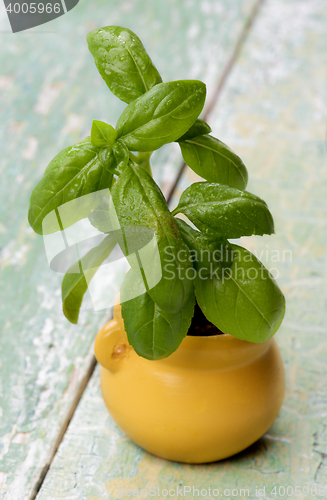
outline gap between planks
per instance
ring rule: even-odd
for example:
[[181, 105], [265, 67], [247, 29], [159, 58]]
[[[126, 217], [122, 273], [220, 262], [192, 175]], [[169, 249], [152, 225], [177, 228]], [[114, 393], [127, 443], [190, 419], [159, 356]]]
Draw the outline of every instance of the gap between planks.
[[[89, 360], [85, 374], [81, 381], [75, 396], [72, 401], [67, 417], [63, 423], [53, 447], [49, 455], [49, 459], [43, 468], [39, 478], [30, 496], [29, 500], [35, 500], [40, 490], [50, 468], [51, 464], [62, 441], [77, 407], [97, 364], [96, 360], [93, 353], [93, 343], [91, 349], [87, 356]], [[203, 115], [203, 119], [207, 121], [211, 112], [216, 105], [233, 67], [237, 60], [244, 44], [249, 34], [253, 24], [265, 0], [257, 0], [245, 23], [245, 24], [237, 40], [234, 50], [229, 59], [220, 78], [217, 83], [213, 94], [208, 104], [205, 108]], [[186, 165], [184, 161], [179, 169], [178, 173], [166, 197], [168, 203], [170, 202], [184, 171]]]
[[38, 480], [35, 485], [29, 498], [29, 500], [35, 500], [41, 488], [52, 462], [61, 443], [81, 398], [88, 383], [93, 373], [97, 363], [94, 354], [93, 343], [86, 357], [87, 360], [85, 374], [81, 378], [81, 380], [77, 388], [75, 395], [72, 399], [70, 407], [66, 417], [61, 427], [57, 437], [49, 453], [49, 457], [41, 472]]

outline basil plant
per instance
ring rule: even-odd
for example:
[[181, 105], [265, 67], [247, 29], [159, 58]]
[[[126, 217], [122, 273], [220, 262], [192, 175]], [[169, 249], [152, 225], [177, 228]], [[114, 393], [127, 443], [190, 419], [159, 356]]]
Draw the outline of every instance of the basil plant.
[[[69, 269], [62, 282], [63, 312], [70, 322], [77, 323], [83, 297], [93, 276], [118, 244], [130, 265], [121, 288], [122, 315], [129, 342], [139, 355], [151, 360], [165, 358], [174, 352], [188, 333], [196, 307], [200, 307], [206, 318], [222, 332], [253, 343], [264, 342], [276, 332], [284, 316], [285, 300], [272, 275], [254, 255], [244, 248], [229, 242], [243, 236], [273, 234], [274, 228], [273, 219], [265, 201], [246, 190], [248, 175], [244, 163], [230, 148], [211, 134], [210, 126], [199, 117], [205, 103], [206, 87], [201, 81], [191, 80], [164, 82], [138, 37], [128, 29], [115, 26], [109, 26], [90, 32], [87, 37], [89, 48], [99, 72], [112, 93], [127, 104], [114, 128], [105, 122], [94, 120], [89, 137], [59, 153], [49, 164], [41, 180], [32, 192], [29, 211], [29, 222], [36, 233], [43, 234], [63, 230], [85, 217], [104, 237]], [[182, 193], [177, 208], [171, 211], [151, 172], [150, 159], [152, 152], [171, 142], [178, 142], [185, 163], [205, 181], [192, 184]], [[66, 204], [92, 193], [97, 193], [87, 210], [76, 208], [72, 215], [51, 226], [51, 215]], [[139, 257], [145, 247], [147, 264]]]

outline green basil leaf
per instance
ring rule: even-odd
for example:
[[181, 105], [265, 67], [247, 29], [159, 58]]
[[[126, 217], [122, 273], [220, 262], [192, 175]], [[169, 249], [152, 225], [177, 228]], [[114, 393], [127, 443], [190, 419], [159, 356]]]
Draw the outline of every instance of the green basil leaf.
[[[99, 159], [97, 150], [92, 144], [89, 138], [71, 147], [67, 148], [58, 154], [50, 163], [46, 169], [42, 178], [33, 191], [31, 196], [28, 217], [29, 223], [36, 233], [42, 234], [54, 232], [58, 230], [57, 218], [53, 225], [47, 224], [46, 230], [43, 230], [42, 223], [45, 217], [60, 206], [68, 202], [76, 199], [90, 193], [94, 193], [109, 187], [112, 181], [112, 174], [106, 171]], [[74, 211], [65, 222], [64, 228], [84, 218], [92, 211], [92, 207], [88, 206], [87, 203], [78, 211]], [[94, 197], [92, 203], [98, 204], [99, 200]]]
[[77, 324], [80, 310], [84, 295], [88, 288], [88, 284], [96, 272], [112, 251], [116, 245], [116, 241], [113, 234], [109, 234], [99, 245], [91, 250], [81, 259], [70, 268], [63, 278], [62, 287], [62, 292], [63, 312], [67, 319], [72, 323]]
[[92, 144], [96, 147], [101, 147], [112, 146], [115, 141], [117, 137], [117, 133], [115, 129], [110, 125], [102, 121], [97, 120], [93, 120], [91, 131], [91, 138]]
[[189, 139], [194, 139], [192, 138], [197, 137], [205, 134], [209, 134], [211, 131], [211, 127], [203, 120], [198, 118], [186, 133], [177, 140], [177, 142], [180, 142], [185, 141]]
[[99, 157], [105, 169], [109, 172], [113, 174], [119, 175], [124, 169], [127, 165], [129, 160], [129, 151], [123, 142], [118, 140], [118, 141], [114, 143], [112, 147], [103, 148], [99, 152]]
[[167, 143], [172, 142], [183, 135], [192, 125], [202, 110], [205, 100], [206, 89], [205, 84], [199, 81], [186, 80], [158, 84], [146, 93], [128, 105], [123, 112], [118, 121], [116, 127], [118, 136], [131, 151], [153, 151]]
[[129, 103], [162, 81], [161, 77], [144, 48], [139, 38], [129, 29], [116, 26], [109, 26], [90, 32], [87, 36], [89, 49], [93, 56], [99, 72], [111, 91], [115, 95], [123, 101]]
[[195, 286], [197, 301], [207, 319], [223, 332], [228, 333], [240, 339], [256, 343], [264, 342], [272, 336], [278, 329], [283, 319], [285, 311], [285, 300], [283, 295], [271, 274], [251, 252], [237, 245], [232, 245], [233, 253], [233, 263], [230, 269], [225, 270], [223, 277], [218, 279], [215, 275], [212, 279], [196, 279]]
[[[178, 313], [172, 313], [162, 309], [154, 302], [148, 293], [138, 295], [137, 276], [132, 269], [127, 274], [121, 288], [122, 310], [122, 315], [129, 342], [133, 347], [137, 354], [150, 360], [156, 360], [166, 358], [176, 350], [186, 335], [190, 326], [194, 312], [195, 300], [194, 293], [191, 294], [183, 308]], [[135, 289], [135, 297], [128, 301], [124, 301], [126, 290], [129, 297]]]
[[[161, 308], [173, 312], [177, 312], [184, 306], [193, 290], [193, 276], [189, 276], [189, 271], [193, 271], [188, 249], [181, 237], [175, 219], [171, 214], [160, 190], [149, 174], [140, 166], [130, 163], [116, 181], [112, 189], [112, 199], [115, 210], [110, 210], [111, 218], [116, 211], [118, 219], [113, 221], [114, 229], [136, 227], [142, 232], [142, 228], [150, 228], [153, 232], [155, 237], [154, 246], [147, 247], [153, 254], [147, 258], [143, 265], [147, 281], [149, 285], [147, 291], [156, 304]], [[157, 275], [162, 276], [159, 282], [155, 285]], [[159, 252], [160, 260], [155, 260], [156, 252]], [[129, 261], [133, 268], [132, 257]], [[137, 261], [136, 266], [141, 265]]]
[[187, 139], [183, 142], [179, 142], [185, 163], [197, 174], [210, 182], [224, 184], [241, 190], [245, 189], [248, 179], [247, 169], [241, 159], [222, 142], [215, 138], [209, 135], [203, 135]]
[[224, 269], [230, 268], [233, 258], [231, 245], [226, 238], [216, 238], [212, 236], [208, 236], [192, 228], [184, 221], [176, 218], [180, 233], [184, 241], [190, 249], [190, 255], [194, 265], [200, 277], [215, 274], [221, 275]]
[[174, 215], [181, 213], [185, 214], [196, 227], [206, 234], [212, 234], [216, 236], [223, 236], [226, 238], [237, 238], [244, 236], [270, 234], [274, 233], [274, 225], [272, 216], [265, 202], [258, 197], [246, 191], [241, 191], [225, 185], [203, 182], [193, 184], [182, 193], [178, 206], [173, 212]]

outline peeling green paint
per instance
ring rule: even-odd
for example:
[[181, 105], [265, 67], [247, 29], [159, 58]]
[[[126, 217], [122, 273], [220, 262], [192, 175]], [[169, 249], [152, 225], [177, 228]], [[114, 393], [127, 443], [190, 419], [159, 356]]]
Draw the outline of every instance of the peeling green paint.
[[[250, 498], [255, 498], [255, 486], [266, 487], [266, 494], [256, 498], [275, 498], [270, 494], [274, 486], [300, 486], [302, 493], [287, 498], [311, 498], [303, 494], [303, 485], [327, 486], [326, 444], [327, 389], [326, 356], [327, 351], [326, 322], [326, 254], [327, 172], [326, 165], [327, 41], [326, 37], [327, 13], [324, 3], [318, 0], [267, 0], [255, 24], [215, 108], [208, 119], [214, 133], [244, 159], [250, 174], [249, 191], [257, 193], [267, 201], [276, 221], [276, 236], [243, 238], [243, 244], [253, 251], [263, 252], [262, 259], [269, 268], [278, 268], [279, 282], [287, 298], [287, 314], [277, 337], [285, 363], [287, 382], [285, 402], [278, 418], [266, 435], [251, 447], [236, 456], [218, 463], [196, 466], [171, 463], [147, 454], [131, 442], [113, 423], [104, 406], [99, 389], [99, 371], [95, 371], [38, 496], [38, 500], [57, 500], [65, 498], [72, 500], [117, 499], [117, 486], [128, 488], [145, 488], [151, 485], [162, 488], [175, 488], [179, 485], [193, 485], [197, 488], [251, 488]], [[176, 196], [198, 177], [187, 169], [178, 187]], [[273, 250], [292, 251], [292, 260], [286, 258], [284, 262], [273, 262]]]
[[[35, 235], [26, 222], [30, 191], [41, 176], [46, 165], [58, 151], [89, 134], [92, 119], [116, 120], [125, 105], [110, 95], [95, 67], [86, 45], [85, 36], [87, 32], [105, 24], [123, 24], [143, 36], [142, 40], [165, 80], [184, 78], [203, 78], [207, 84], [210, 96], [234, 48], [235, 42], [255, 0], [209, 1], [201, 3], [194, 0], [168, 0], [164, 2], [151, 2], [144, 0], [82, 1], [68, 14], [42, 27], [13, 35], [4, 31], [8, 29], [5, 17], [0, 20], [2, 43], [0, 58], [0, 104], [3, 112], [0, 132], [1, 150], [0, 243], [1, 255], [0, 320], [1, 327], [0, 346], [0, 414], [0, 499], [28, 500], [46, 465], [50, 461], [62, 428], [67, 420], [77, 394], [92, 363], [92, 342], [99, 327], [111, 313], [93, 313], [89, 300], [83, 308], [79, 326], [71, 326], [62, 315], [60, 291], [61, 276], [48, 269], [42, 238]], [[166, 193], [174, 180], [181, 160], [176, 149], [165, 148], [154, 155], [154, 175]], [[62, 484], [69, 485], [70, 477], [68, 473]], [[89, 88], [94, 90], [90, 99]]]

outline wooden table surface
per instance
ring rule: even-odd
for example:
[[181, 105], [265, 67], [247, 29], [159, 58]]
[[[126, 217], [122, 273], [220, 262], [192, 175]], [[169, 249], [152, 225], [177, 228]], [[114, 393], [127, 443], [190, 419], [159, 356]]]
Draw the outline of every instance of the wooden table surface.
[[[299, 486], [302, 493], [284, 498], [314, 498], [303, 493], [303, 486], [327, 486], [327, 339], [326, 335], [327, 305], [326, 247], [327, 195], [326, 134], [327, 79], [327, 10], [325, 0], [133, 0], [81, 0], [77, 7], [63, 17], [30, 31], [10, 35], [7, 18], [0, 12], [1, 165], [0, 228], [1, 251], [0, 350], [0, 500], [104, 500], [117, 498], [117, 486], [134, 489], [154, 486], [166, 489], [188, 484], [197, 488], [219, 487], [223, 498], [241, 498], [240, 488], [250, 488], [249, 498], [283, 498], [272, 494], [273, 487]], [[250, 172], [248, 190], [259, 194], [268, 204], [276, 220], [276, 236], [243, 238], [242, 244], [253, 251], [275, 273], [288, 301], [285, 321], [276, 336], [285, 362], [287, 385], [285, 401], [277, 421], [263, 438], [239, 455], [214, 464], [195, 466], [171, 463], [148, 454], [127, 439], [110, 419], [99, 392], [99, 366], [94, 369], [93, 340], [100, 326], [110, 318], [110, 310], [94, 313], [86, 300], [78, 327], [67, 323], [61, 312], [60, 282], [63, 277], [49, 269], [42, 240], [28, 227], [27, 214], [29, 195], [51, 158], [61, 149], [88, 135], [93, 117], [114, 124], [125, 105], [112, 96], [98, 75], [85, 41], [85, 34], [93, 28], [111, 24], [128, 26], [140, 36], [165, 81], [183, 78], [200, 78], [208, 85], [207, 119], [216, 135], [241, 155]], [[178, 148], [168, 146], [154, 155], [154, 176], [168, 196], [182, 167]], [[174, 191], [170, 205], [175, 206], [180, 193], [198, 177], [186, 167]], [[265, 493], [256, 493], [256, 488], [266, 488]]]

